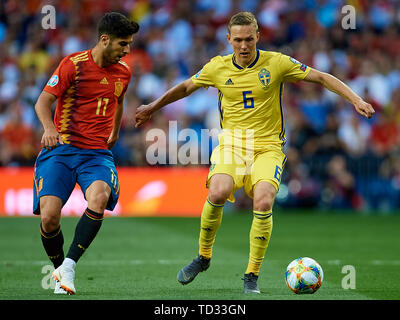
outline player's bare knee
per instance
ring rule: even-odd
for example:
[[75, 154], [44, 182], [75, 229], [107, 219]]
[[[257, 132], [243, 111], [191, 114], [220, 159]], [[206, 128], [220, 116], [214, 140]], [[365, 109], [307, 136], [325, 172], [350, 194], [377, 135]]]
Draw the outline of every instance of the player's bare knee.
[[96, 212], [101, 213], [104, 211], [107, 205], [109, 198], [109, 193], [105, 192], [99, 192], [95, 193], [92, 193], [89, 199], [88, 200], [88, 207]]
[[265, 197], [259, 197], [257, 200], [255, 197], [254, 202], [254, 210], [259, 211], [263, 211], [263, 212], [272, 210], [274, 199], [273, 197], [263, 196]]
[[41, 212], [41, 220], [42, 228], [45, 232], [49, 233], [56, 230], [59, 226], [60, 222], [60, 218], [59, 215], [49, 214], [45, 212]]
[[213, 176], [212, 176], [210, 181], [209, 188], [209, 193], [208, 197], [209, 201], [215, 204], [224, 204], [227, 200], [232, 192], [233, 188], [233, 179], [229, 175], [221, 174], [217, 174]]
[[42, 227], [45, 232], [51, 232], [55, 230], [59, 227], [60, 221], [62, 201], [53, 197], [43, 197], [40, 201], [40, 214]]
[[231, 192], [231, 189], [225, 186], [218, 185], [211, 188], [209, 189], [209, 193], [208, 197], [209, 201], [215, 204], [224, 204], [227, 200]]
[[276, 193], [275, 191], [270, 188], [265, 188], [260, 192], [255, 193], [253, 202], [254, 210], [259, 211], [268, 211], [272, 210]]

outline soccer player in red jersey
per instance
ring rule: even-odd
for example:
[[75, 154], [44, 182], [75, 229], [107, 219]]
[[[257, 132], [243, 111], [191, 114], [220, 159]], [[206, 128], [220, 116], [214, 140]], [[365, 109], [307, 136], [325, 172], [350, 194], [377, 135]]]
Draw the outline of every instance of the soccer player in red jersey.
[[[63, 59], [43, 90], [35, 106], [35, 110], [44, 130], [41, 142], [43, 147], [37, 158], [34, 169], [34, 195], [33, 212], [41, 217], [41, 237], [44, 248], [55, 268], [53, 276], [56, 281], [55, 293], [75, 294], [74, 280], [76, 263], [93, 240], [101, 226], [105, 209], [113, 210], [118, 200], [119, 192], [118, 178], [111, 150], [118, 138], [123, 109], [123, 101], [131, 76], [130, 69], [120, 58], [129, 53], [134, 36], [139, 31], [139, 25], [118, 13], [112, 12], [104, 15], [98, 26], [98, 42], [95, 47], [89, 50], [72, 54]], [[64, 260], [63, 237], [60, 224], [61, 210], [71, 194], [77, 182], [80, 186], [88, 205], [76, 227], [74, 239]], [[54, 120], [52, 118], [51, 106], [58, 99]]]

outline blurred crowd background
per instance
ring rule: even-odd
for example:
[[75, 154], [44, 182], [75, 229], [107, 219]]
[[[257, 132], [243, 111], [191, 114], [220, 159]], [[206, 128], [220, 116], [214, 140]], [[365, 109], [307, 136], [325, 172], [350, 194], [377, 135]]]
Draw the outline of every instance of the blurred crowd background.
[[[0, 166], [32, 166], [39, 151], [42, 128], [34, 112], [34, 104], [44, 86], [62, 58], [71, 53], [93, 47], [97, 41], [97, 23], [106, 11], [119, 11], [140, 23], [140, 29], [131, 52], [125, 59], [133, 71], [132, 81], [126, 95], [125, 110], [119, 141], [113, 150], [118, 166], [150, 166], [146, 159], [146, 149], [152, 141], [146, 141], [146, 133], [155, 127], [168, 132], [170, 121], [177, 120], [179, 129], [190, 128], [200, 133], [201, 129], [219, 128], [217, 89], [199, 90], [189, 97], [166, 107], [142, 128], [135, 130], [133, 120], [135, 107], [153, 100], [174, 85], [198, 72], [212, 56], [232, 53], [226, 40], [227, 26], [230, 16], [240, 11], [252, 11], [258, 19], [261, 37], [258, 47], [264, 50], [280, 51], [314, 68], [333, 74], [346, 83], [374, 107], [377, 113], [369, 121], [358, 115], [348, 102], [318, 85], [308, 83], [286, 84], [283, 99], [287, 139], [286, 151], [288, 158], [276, 204], [283, 207], [315, 207], [322, 209], [376, 210], [390, 212], [400, 206], [400, 157], [399, 148], [400, 126], [400, 2], [395, 0], [356, 0], [352, 1], [332, 0], [270, 0], [266, 1], [246, 0], [84, 0], [80, 1], [0, 0]], [[43, 30], [41, 21], [44, 16], [40, 10], [48, 3], [56, 8], [56, 28]], [[356, 10], [356, 29], [342, 29], [343, 5], [352, 5]], [[249, 200], [239, 194], [236, 206], [248, 206]], [[190, 157], [200, 157], [201, 147], [199, 143], [198, 154]]]

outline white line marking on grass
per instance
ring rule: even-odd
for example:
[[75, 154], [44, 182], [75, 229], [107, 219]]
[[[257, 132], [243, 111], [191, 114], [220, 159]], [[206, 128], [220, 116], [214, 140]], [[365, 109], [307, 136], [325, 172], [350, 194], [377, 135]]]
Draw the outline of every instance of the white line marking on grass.
[[[112, 265], [127, 264], [133, 265], [154, 264], [171, 265], [187, 263], [187, 260], [180, 260], [158, 259], [136, 259], [132, 260], [97, 260], [95, 261], [91, 260], [87, 261], [83, 260], [79, 262], [79, 264], [86, 265], [109, 265], [114, 266]], [[41, 266], [42, 265], [51, 264], [50, 260], [8, 260], [6, 261], [0, 261], [0, 265], [7, 266], [11, 266], [18, 265], [16, 266], [27, 265], [37, 265]]]
[[[95, 260], [97, 261], [89, 260], [81, 260], [78, 264], [93, 265], [112, 265], [127, 264], [136, 265], [151, 264], [174, 265], [178, 265], [188, 263], [189, 259], [134, 259], [132, 260]], [[50, 260], [7, 260], [3, 261], [0, 261], [0, 265], [4, 266], [23, 265], [43, 265], [50, 264]], [[365, 261], [361, 262], [364, 264], [384, 266], [400, 266], [400, 260], [376, 260]], [[321, 265], [327, 264], [330, 265], [344, 265], [347, 260], [333, 260], [322, 261]], [[272, 263], [281, 263], [281, 260], [277, 260], [265, 259], [265, 264]], [[231, 262], [225, 261], [216, 261], [214, 262], [220, 265], [231, 265]]]
[[344, 264], [340, 261], [342, 260], [329, 260], [328, 259], [327, 264], [332, 265], [341, 265]]
[[[399, 266], [400, 264], [400, 260], [380, 260], [374, 259], [376, 260], [363, 261], [362, 264], [376, 265], [387, 266]], [[326, 261], [326, 264], [331, 265], [345, 265], [348, 260], [345, 261], [343, 260], [330, 260]], [[359, 263], [354, 263], [354, 262], [351, 264], [356, 265]]]
[[373, 265], [384, 265], [399, 266], [400, 264], [400, 260], [389, 260], [391, 261], [383, 260], [372, 260], [370, 263]]

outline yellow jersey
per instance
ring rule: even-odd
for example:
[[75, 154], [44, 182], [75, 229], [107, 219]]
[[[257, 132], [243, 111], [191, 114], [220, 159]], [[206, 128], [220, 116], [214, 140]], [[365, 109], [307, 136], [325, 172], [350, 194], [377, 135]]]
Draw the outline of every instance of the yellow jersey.
[[276, 52], [258, 50], [255, 59], [247, 68], [240, 67], [235, 61], [234, 54], [214, 57], [196, 74], [191, 79], [195, 85], [207, 88], [211, 86], [218, 89], [218, 104], [220, 115], [220, 124], [225, 138], [230, 135], [236, 138], [253, 137], [256, 149], [272, 143], [283, 146], [285, 142], [285, 126], [282, 105], [282, 98], [284, 86], [284, 82], [291, 82], [304, 79], [309, 72], [310, 68], [296, 60], [286, 55]]

